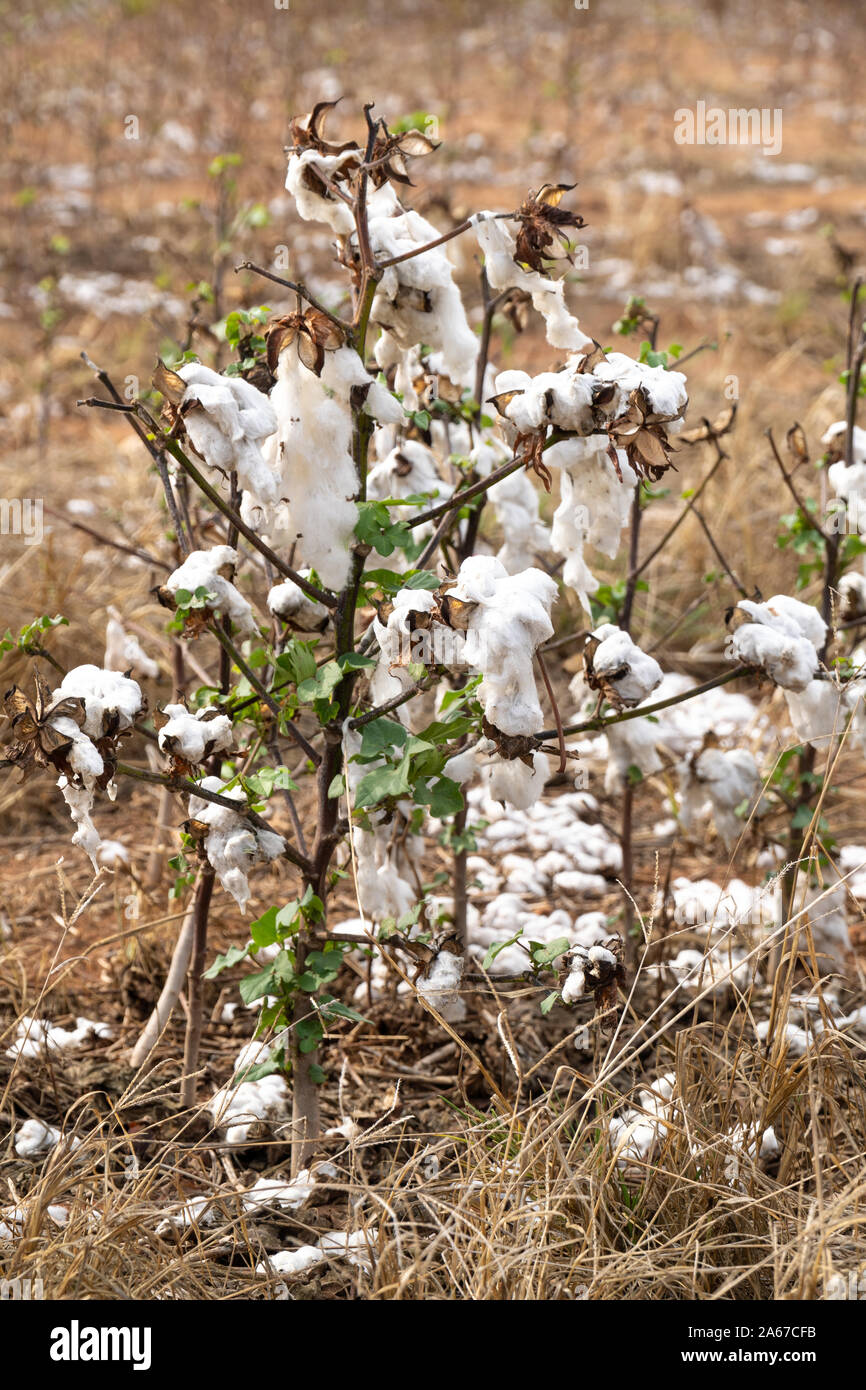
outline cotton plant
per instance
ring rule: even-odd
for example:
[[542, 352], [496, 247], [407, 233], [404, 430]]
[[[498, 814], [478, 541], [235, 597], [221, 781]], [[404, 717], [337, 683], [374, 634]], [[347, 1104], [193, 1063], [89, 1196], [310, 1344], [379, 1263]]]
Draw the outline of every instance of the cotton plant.
[[21, 768], [25, 777], [33, 767], [52, 768], [59, 773], [57, 783], [75, 826], [72, 843], [84, 850], [96, 870], [99, 866], [98, 857], [102, 841], [91, 814], [98, 794], [104, 792], [112, 799], [116, 794], [115, 772], [120, 739], [131, 734], [135, 720], [145, 707], [142, 692], [136, 681], [119, 673], [87, 663], [67, 672], [53, 694], [37, 670], [34, 677], [34, 697], [15, 685], [6, 693], [3, 709], [12, 727], [13, 739], [5, 761]]
[[[317, 1135], [324, 1038], [333, 1021], [358, 1014], [335, 993], [344, 953], [377, 948], [372, 971], [383, 989], [391, 948], [413, 961], [400, 988], [442, 1019], [464, 1008], [470, 965], [543, 977], [568, 1009], [589, 996], [607, 1019], [622, 981], [621, 948], [611, 940], [602, 899], [629, 866], [620, 841], [602, 826], [603, 810], [585, 789], [544, 796], [559, 753], [559, 779], [601, 750], [606, 794], [630, 803], [639, 779], [692, 756], [695, 786], [683, 790], [697, 818], [708, 799], [722, 837], [732, 836], [752, 776], [747, 757], [732, 747], [756, 713], [752, 702], [666, 674], [632, 634], [629, 605], [603, 601], [592, 551], [614, 561], [680, 445], [688, 449], [686, 377], [664, 353], [604, 351], [573, 315], [567, 265], [582, 221], [567, 185], [544, 185], [501, 213], [481, 212], [445, 233], [406, 202], [411, 170], [436, 147], [421, 131], [392, 129], [368, 105], [359, 139], [335, 140], [325, 133], [334, 102], [293, 118], [285, 184], [298, 215], [332, 245], [347, 293], [327, 305], [304, 284], [267, 273], [286, 293], [259, 344], [222, 372], [194, 360], [157, 368], [160, 419], [141, 401], [122, 407], [160, 473], [173, 548], [155, 597], [172, 611], [170, 635], [204, 686], [149, 700], [118, 664], [128, 650], [143, 681], [156, 679], [119, 630], [111, 634], [111, 662], [69, 672], [58, 690], [6, 696], [13, 741], [9, 762], [56, 775], [76, 823], [76, 841], [98, 862], [94, 798], [137, 777], [181, 799], [181, 886], [194, 883], [162, 1001], [135, 1048], [136, 1066], [147, 1057], [193, 960], [185, 1068], [195, 1085], [201, 970], [214, 878], [250, 924], [250, 942], [219, 955], [207, 975], [243, 965], [243, 994], [273, 1046], [231, 1093], [258, 1124], [292, 1104], [293, 1166], [307, 1166]], [[827, 626], [817, 608], [784, 595], [738, 602], [726, 676], [760, 672], [806, 706], [824, 701]], [[576, 725], [566, 732], [546, 665], [558, 598], [588, 612], [585, 671], [573, 687]], [[455, 890], [449, 928], [424, 897], [424, 850], [435, 836], [460, 873], [470, 858], [496, 895], [482, 912]], [[490, 359], [495, 313], [530, 306], [543, 320], [553, 369], [531, 372]], [[330, 931], [327, 903], [343, 874], [355, 893], [361, 936]], [[483, 259], [483, 294], [462, 293], [449, 243], [463, 235]], [[118, 740], [150, 734], [156, 768], [120, 762]], [[45, 631], [9, 642], [43, 661]], [[865, 722], [853, 688], [845, 697], [855, 742]], [[551, 530], [541, 521], [539, 487], [556, 492]], [[724, 730], [719, 760], [700, 748], [712, 725]], [[250, 1135], [236, 1105], [231, 1143]], [[827, 443], [831, 469], [843, 459], [836, 432]], [[296, 898], [284, 889], [283, 872], [297, 875]], [[239, 1091], [269, 1081], [271, 1096]], [[541, 887], [555, 901], [536, 911]], [[864, 466], [857, 435], [853, 468]]]

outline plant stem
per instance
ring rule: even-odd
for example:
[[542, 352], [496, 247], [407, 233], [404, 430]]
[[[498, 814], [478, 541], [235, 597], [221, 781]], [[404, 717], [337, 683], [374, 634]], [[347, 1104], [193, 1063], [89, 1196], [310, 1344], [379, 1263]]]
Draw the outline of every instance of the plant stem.
[[184, 1108], [193, 1108], [196, 1098], [196, 1077], [203, 1023], [204, 969], [206, 952], [208, 917], [214, 884], [214, 870], [208, 862], [202, 866], [197, 880], [193, 912], [193, 936], [188, 978], [188, 1013], [185, 1038], [181, 1103]]

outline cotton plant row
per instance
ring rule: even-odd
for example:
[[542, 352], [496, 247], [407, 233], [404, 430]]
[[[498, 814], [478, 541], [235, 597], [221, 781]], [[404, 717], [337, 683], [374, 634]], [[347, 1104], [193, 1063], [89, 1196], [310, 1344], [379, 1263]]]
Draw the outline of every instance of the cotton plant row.
[[[756, 716], [747, 698], [695, 687], [634, 642], [626, 607], [615, 621], [593, 619], [599, 592], [588, 547], [614, 560], [656, 484], [696, 441], [719, 442], [712, 429], [685, 432], [686, 378], [664, 354], [607, 351], [583, 331], [565, 301], [572, 232], [584, 225], [564, 185], [544, 185], [506, 213], [479, 212], [447, 235], [405, 203], [409, 164], [436, 148], [420, 131], [393, 132], [366, 107], [364, 140], [333, 142], [324, 133], [332, 102], [293, 120], [286, 184], [300, 219], [318, 225], [345, 275], [350, 310], [343, 317], [296, 282], [265, 272], [289, 297], [245, 357], [219, 372], [188, 353], [158, 365], [147, 402], [91, 401], [128, 415], [159, 473], [177, 555], [154, 596], [170, 613], [173, 639], [219, 656], [219, 676], [194, 694], [179, 689], [161, 705], [142, 691], [154, 668], [111, 613], [104, 666], [77, 666], [52, 690], [37, 673], [34, 698], [16, 686], [4, 702], [14, 735], [8, 762], [52, 770], [75, 823], [74, 842], [100, 864], [95, 800], [137, 775], [182, 797], [185, 817], [179, 868], [196, 887], [161, 1004], [141, 1041], [151, 1046], [190, 959], [199, 963], [214, 878], [245, 916], [251, 909], [255, 865], [290, 866], [300, 879], [299, 895], [252, 920], [250, 944], [219, 955], [209, 976], [247, 959], [256, 969], [241, 983], [245, 1003], [260, 1005], [260, 1029], [283, 1040], [265, 1064], [271, 1073], [241, 1080], [234, 1097], [258, 1122], [288, 1098], [276, 1083], [291, 1073], [297, 1163], [303, 1163], [315, 1133], [320, 1041], [333, 1018], [358, 1016], [331, 991], [352, 940], [328, 931], [327, 902], [339, 874], [352, 873], [366, 948], [380, 941], [379, 978], [393, 944], [423, 953], [410, 985], [437, 1014], [459, 1007], [468, 968], [526, 970], [526, 904], [546, 893], [576, 906], [601, 894], [624, 866], [620, 846], [590, 820], [595, 806], [582, 792], [540, 801], [557, 756], [561, 775], [601, 756], [605, 794], [618, 796], [664, 767], [660, 750], [677, 759], [681, 825], [696, 833], [709, 812], [726, 847], [735, 845], [745, 815], [759, 810], [760, 770], [750, 749], [732, 745]], [[795, 727], [827, 727], [826, 619], [813, 607], [786, 596], [739, 601], [728, 651], [733, 662], [784, 689]], [[556, 908], [534, 919], [528, 954], [533, 971], [551, 976], [556, 998], [572, 1007], [584, 995], [606, 1010], [622, 977], [621, 950], [593, 914]], [[424, 887], [421, 863], [431, 835], [462, 837], [468, 813], [488, 822], [467, 871], [487, 881], [491, 900], [452, 930]], [[562, 586], [589, 615], [582, 674], [572, 684], [576, 729], [564, 729], [544, 664]], [[521, 320], [529, 310], [540, 315], [557, 369], [536, 373], [500, 368], [486, 356], [495, 312]], [[454, 234], [473, 238], [484, 265], [483, 330], [479, 338], [453, 271], [448, 242]], [[120, 739], [150, 733], [162, 766], [146, 771], [120, 759]], [[302, 826], [286, 761], [289, 748], [315, 787], [309, 824]], [[858, 739], [863, 698], [852, 680], [836, 695]], [[538, 481], [549, 491], [559, 481], [551, 528], [540, 519]], [[846, 442], [845, 474], [833, 482], [853, 498], [859, 484]], [[203, 499], [225, 534], [204, 533], [195, 499]], [[487, 506], [503, 536], [497, 549], [480, 523]], [[193, 1074], [198, 1033], [190, 1022], [186, 1063]], [[200, 1006], [200, 975], [194, 976], [191, 1020]]]

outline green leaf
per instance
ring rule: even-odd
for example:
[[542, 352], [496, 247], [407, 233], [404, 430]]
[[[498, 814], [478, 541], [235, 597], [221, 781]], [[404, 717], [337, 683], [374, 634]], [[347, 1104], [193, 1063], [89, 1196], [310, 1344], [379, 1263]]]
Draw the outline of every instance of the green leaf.
[[554, 991], [547, 995], [540, 1005], [540, 1010], [543, 1015], [548, 1015], [560, 997], [559, 991]]
[[442, 818], [456, 814], [463, 809], [464, 803], [460, 785], [447, 777], [441, 775], [431, 788], [425, 785], [427, 779], [421, 779], [416, 787], [415, 798], [419, 804], [429, 806], [431, 817]]
[[278, 909], [274, 906], [270, 906], [261, 917], [253, 922], [250, 929], [252, 940], [257, 950], [274, 944], [280, 939], [277, 927], [277, 921]]
[[213, 979], [217, 977], [224, 971], [232, 967], [247, 958], [247, 948], [242, 948], [232, 945], [225, 954], [218, 955], [208, 970], [204, 972], [204, 979]]
[[245, 977], [240, 981], [239, 992], [244, 1003], [249, 1004], [275, 991], [276, 979], [273, 965], [269, 965], [263, 969]]
[[410, 788], [410, 760], [407, 754], [396, 767], [387, 766], [374, 769], [361, 780], [355, 794], [354, 803], [356, 810], [375, 806], [390, 797], [397, 798], [407, 795]]
[[332, 660], [325, 663], [319, 668], [314, 676], [301, 682], [298, 686], [297, 693], [300, 700], [305, 703], [311, 703], [317, 700], [330, 698], [344, 676], [338, 661]]
[[482, 962], [482, 968], [487, 971], [500, 953], [508, 947], [516, 943], [522, 937], [522, 929], [509, 938], [508, 940], [491, 944], [486, 952]]
[[318, 1015], [312, 1014], [298, 1021], [295, 1028], [299, 1051], [304, 1054], [314, 1051], [318, 1046], [324, 1034], [324, 1028]]
[[377, 757], [390, 748], [405, 746], [408, 736], [407, 731], [402, 724], [384, 717], [380, 717], [363, 726], [359, 758], [366, 759]]
[[540, 968], [550, 964], [570, 949], [571, 943], [569, 938], [561, 937], [547, 944], [530, 942], [530, 956], [535, 965]]

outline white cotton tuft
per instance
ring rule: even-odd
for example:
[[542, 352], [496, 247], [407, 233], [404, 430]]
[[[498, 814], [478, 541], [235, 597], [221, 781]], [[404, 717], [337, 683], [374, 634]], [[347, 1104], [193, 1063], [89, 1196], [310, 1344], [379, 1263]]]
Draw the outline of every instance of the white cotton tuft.
[[224, 376], [199, 363], [188, 363], [178, 368], [178, 375], [187, 383], [182, 403], [184, 427], [194, 448], [210, 469], [223, 476], [236, 471], [240, 487], [249, 494], [254, 503], [266, 509], [278, 499], [278, 481], [263, 457], [262, 444], [276, 431], [277, 423], [273, 407], [267, 396], [240, 376]]
[[694, 831], [706, 807], [711, 808], [718, 832], [729, 851], [733, 849], [746, 822], [735, 813], [743, 803], [751, 804], [760, 783], [758, 766], [752, 753], [745, 749], [722, 750], [710, 746], [683, 765], [680, 775], [680, 814], [683, 826], [690, 833]]
[[752, 600], [741, 600], [736, 608], [750, 619], [736, 627], [731, 640], [730, 658], [760, 668], [778, 685], [789, 690], [804, 691], [818, 670], [818, 651], [823, 645], [826, 635], [826, 624], [816, 609], [786, 595], [777, 595], [762, 604]]
[[[384, 269], [372, 307], [371, 319], [382, 326], [400, 349], [408, 350], [421, 342], [434, 351], [431, 367], [440, 369], [453, 383], [466, 388], [473, 384], [479, 342], [468, 323], [460, 292], [453, 280], [452, 268], [444, 245]], [[379, 261], [402, 255], [437, 239], [439, 231], [416, 211], [403, 208], [390, 184], [371, 193], [368, 210], [369, 236], [374, 253]]]
[[[297, 630], [307, 632], [317, 631], [322, 628], [328, 618], [329, 610], [327, 606], [310, 597], [292, 579], [287, 579], [271, 588], [267, 597], [267, 605], [270, 612], [288, 623]], [[298, 571], [304, 579], [309, 579], [311, 572], [308, 568]]]
[[181, 566], [172, 573], [166, 581], [165, 586], [173, 596], [180, 590], [195, 594], [197, 589], [204, 588], [210, 596], [209, 608], [214, 612], [229, 617], [243, 636], [251, 635], [256, 629], [250, 604], [222, 571], [233, 570], [239, 561], [237, 551], [226, 545], [219, 545], [206, 550], [193, 551], [185, 559]]
[[[204, 842], [205, 852], [222, 885], [234, 898], [244, 912], [251, 896], [248, 878], [249, 870], [255, 863], [272, 860], [281, 856], [285, 849], [285, 841], [277, 833], [254, 826], [241, 814], [191, 794], [189, 801], [189, 817], [208, 826]], [[240, 787], [228, 787], [218, 777], [210, 776], [201, 781], [201, 788], [244, 803], [246, 798]]]
[[192, 713], [183, 704], [167, 704], [162, 711], [169, 719], [158, 731], [158, 746], [163, 750], [179, 756], [191, 763], [200, 763], [214, 752], [227, 751], [233, 746], [233, 727], [230, 717], [211, 709], [203, 709]]
[[541, 571], [531, 568], [510, 576], [499, 561], [489, 556], [474, 556], [464, 561], [448, 597], [473, 606], [469, 613], [465, 636], [465, 661], [483, 676], [478, 692], [488, 721], [505, 735], [536, 734], [543, 722], [532, 665], [536, 648], [553, 634], [550, 610], [557, 591], [555, 581]]
[[533, 306], [545, 319], [547, 339], [552, 346], [566, 350], [578, 350], [592, 341], [580, 328], [578, 321], [566, 308], [564, 298], [565, 281], [548, 278], [535, 271], [523, 269], [515, 262], [516, 241], [505, 219], [497, 218], [490, 212], [481, 212], [474, 215], [472, 220], [479, 247], [485, 258], [485, 269], [490, 286], [499, 291], [509, 288], [517, 288], [531, 294]]
[[633, 640], [628, 632], [611, 623], [606, 623], [595, 629], [591, 635], [600, 641], [592, 656], [592, 670], [616, 695], [624, 707], [631, 708], [645, 700], [661, 683], [663, 676], [661, 668], [654, 658], [642, 651]]
[[91, 739], [101, 739], [106, 732], [124, 731], [130, 728], [143, 706], [141, 690], [136, 682], [112, 670], [108, 670], [92, 665], [81, 665], [69, 671], [53, 694], [53, 704], [69, 697], [81, 698], [85, 703], [86, 717], [81, 731]]
[[123, 625], [120, 613], [115, 607], [109, 605], [106, 627], [106, 646], [104, 660], [104, 669], [124, 672], [131, 671], [134, 676], [143, 678], [156, 679], [159, 675], [159, 665], [146, 654], [135, 636], [127, 632]]

